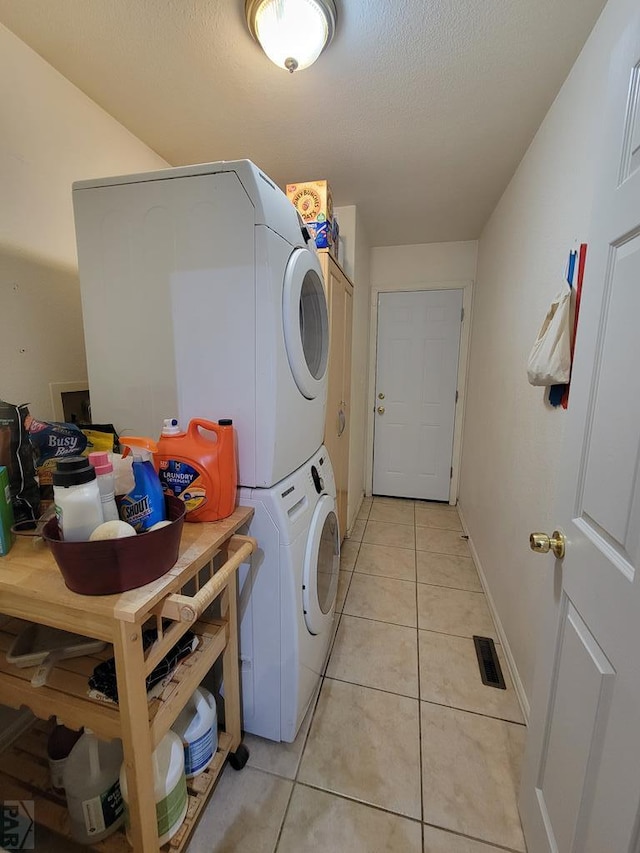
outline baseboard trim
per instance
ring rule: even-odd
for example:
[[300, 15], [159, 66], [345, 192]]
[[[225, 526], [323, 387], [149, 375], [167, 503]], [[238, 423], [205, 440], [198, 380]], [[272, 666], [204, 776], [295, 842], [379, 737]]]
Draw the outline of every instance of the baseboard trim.
[[500, 643], [503, 649], [509, 670], [526, 724], [529, 725], [530, 706], [505, 632], [492, 596], [482, 564], [467, 527], [462, 509], [458, 504], [458, 510], [465, 533], [469, 537], [468, 542], [475, 565], [486, 597], [490, 612], [496, 627]]

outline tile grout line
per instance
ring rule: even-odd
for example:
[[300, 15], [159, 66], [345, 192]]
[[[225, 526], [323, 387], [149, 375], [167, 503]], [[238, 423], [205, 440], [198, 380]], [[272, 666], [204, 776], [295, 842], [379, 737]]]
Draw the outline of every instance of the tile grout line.
[[381, 619], [377, 619], [347, 612], [343, 610], [343, 614], [349, 616], [353, 618], [363, 619], [368, 621], [377, 622], [384, 624], [393, 625], [397, 627], [402, 627], [410, 629], [416, 629], [418, 625], [409, 625], [402, 623], [387, 621]]
[[431, 582], [418, 581], [423, 586], [432, 586], [443, 589], [451, 589], [457, 591], [467, 592], [479, 595], [485, 596], [484, 590], [472, 590], [455, 587], [447, 586], [449, 585], [430, 583]]
[[[420, 657], [420, 649], [418, 599], [417, 568], [417, 550], [414, 549], [415, 602], [416, 610], [416, 628], [415, 630], [417, 670], [418, 704], [417, 712], [418, 718], [418, 756], [419, 778], [420, 811], [421, 819], [421, 835], [420, 842], [422, 853], [425, 853], [424, 831], [423, 827], [424, 821], [424, 788], [423, 765], [422, 732], [422, 712]], [[415, 522], [414, 525], [414, 543], [418, 544], [416, 538]], [[415, 521], [415, 503], [414, 505], [414, 523]]]
[[468, 839], [483, 845], [490, 845], [500, 851], [505, 851], [505, 853], [526, 853], [526, 851], [521, 851], [515, 848], [510, 847], [475, 836], [467, 835], [447, 827], [433, 823], [423, 821], [423, 825], [433, 828], [439, 831], [453, 836], [459, 838]]
[[298, 782], [297, 784], [319, 792], [325, 793], [348, 802], [367, 807], [386, 814], [416, 823], [421, 827], [424, 822], [419, 818], [413, 817], [407, 814], [401, 812], [397, 812], [366, 800], [359, 799], [344, 793], [328, 789], [312, 783], [306, 782]]
[[334, 676], [324, 675], [323, 678], [340, 683], [358, 687], [368, 690], [379, 692], [387, 695], [396, 696], [402, 698], [406, 698], [413, 701], [420, 701], [420, 697], [415, 695], [411, 695], [378, 687], [375, 687], [369, 684], [363, 684], [353, 681], [348, 681], [343, 678], [338, 678]]
[[[419, 630], [428, 633], [436, 634], [443, 637], [452, 637], [459, 639], [472, 640], [474, 636], [480, 636], [476, 634], [472, 635], [461, 635], [434, 629], [435, 628], [419, 628]], [[502, 645], [497, 638], [490, 637], [493, 641], [495, 646], [502, 649]]]
[[[471, 589], [467, 587], [455, 586], [448, 584], [442, 583], [438, 583], [431, 581], [424, 581], [418, 580], [417, 583], [426, 586], [434, 586], [439, 588], [448, 589], [466, 592], [479, 592], [484, 594], [483, 590]], [[426, 552], [420, 552], [423, 553], [428, 553]], [[445, 556], [450, 556], [448, 555], [442, 555]]]
[[[484, 595], [484, 591], [461, 587], [457, 587], [442, 583], [437, 583], [426, 581], [418, 581], [415, 582], [424, 586], [434, 586], [440, 588], [468, 592], [475, 592]], [[376, 574], [378, 573], [358, 571], [355, 567], [352, 571], [359, 574], [374, 577], [381, 577], [394, 580], [403, 580], [411, 582], [409, 578], [404, 578], [392, 575]], [[411, 549], [397, 549], [406, 551]], [[455, 556], [453, 555], [442, 555], [445, 556]], [[420, 552], [424, 554], [429, 552]], [[366, 545], [370, 543], [362, 543]]]
[[[440, 556], [456, 557], [470, 559], [473, 563], [473, 559], [469, 553], [463, 554], [451, 552], [431, 550], [417, 547], [417, 538], [416, 540], [416, 551], [425, 554], [432, 554]], [[365, 543], [368, 544], [374, 544], [372, 543]]]
[[[472, 635], [466, 635], [451, 633], [452, 632], [439, 631], [433, 628], [420, 628], [419, 626], [419, 630], [423, 630], [428, 632], [437, 634], [441, 636], [455, 637], [461, 639], [472, 639]], [[495, 644], [502, 647], [499, 641], [496, 637], [491, 637], [494, 641]]]
[[502, 722], [512, 725], [520, 726], [526, 729], [526, 724], [522, 722], [517, 721], [495, 715], [460, 707], [456, 705], [448, 705], [442, 702], [438, 702], [428, 699], [421, 699], [420, 702], [438, 707], [453, 710], [459, 712]]

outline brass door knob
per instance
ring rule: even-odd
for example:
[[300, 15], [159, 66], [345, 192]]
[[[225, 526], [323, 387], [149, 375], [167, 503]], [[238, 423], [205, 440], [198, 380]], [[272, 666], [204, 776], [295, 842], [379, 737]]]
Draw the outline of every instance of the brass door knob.
[[381, 406], [380, 405], [377, 409], [378, 414], [383, 415], [385, 412], [385, 407]]
[[537, 553], [547, 553], [551, 550], [558, 559], [562, 559], [565, 554], [566, 539], [564, 535], [561, 531], [555, 530], [550, 538], [547, 534], [537, 532], [530, 534], [530, 549]]

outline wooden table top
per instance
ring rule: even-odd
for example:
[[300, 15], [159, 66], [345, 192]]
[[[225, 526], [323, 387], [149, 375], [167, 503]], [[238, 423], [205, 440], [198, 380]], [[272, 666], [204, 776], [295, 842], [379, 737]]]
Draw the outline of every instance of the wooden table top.
[[253, 508], [237, 507], [232, 515], [221, 521], [209, 523], [184, 523], [178, 561], [165, 575], [146, 585], [129, 591], [112, 595], [94, 596], [80, 595], [68, 589], [53, 557], [44, 541], [20, 536], [7, 556], [0, 558], [0, 613], [27, 619], [109, 640], [116, 621], [137, 622], [167, 595], [180, 589], [182, 573], [197, 563], [203, 567], [229, 538], [253, 516]]

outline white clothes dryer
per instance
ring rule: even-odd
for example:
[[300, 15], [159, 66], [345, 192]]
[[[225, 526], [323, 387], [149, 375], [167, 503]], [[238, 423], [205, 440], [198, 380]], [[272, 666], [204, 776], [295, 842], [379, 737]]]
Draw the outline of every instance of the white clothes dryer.
[[270, 489], [242, 489], [240, 499], [241, 505], [254, 507], [255, 513], [247, 530], [258, 540], [258, 551], [253, 554], [251, 565], [240, 568], [240, 647], [244, 730], [272, 740], [293, 741], [311, 701], [327, 659], [331, 639], [338, 581], [340, 551], [334, 477], [326, 447], [322, 446], [301, 468]]
[[175, 168], [155, 172], [74, 183], [73, 194], [88, 371], [93, 421], [113, 422], [122, 431], [158, 437], [164, 418], [177, 416], [184, 429], [191, 418], [232, 418], [238, 434], [240, 484], [249, 487], [270, 487], [300, 467], [322, 444], [326, 401], [329, 336], [327, 305], [319, 262], [314, 245], [295, 208], [278, 187], [252, 163], [246, 160]]

